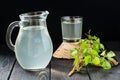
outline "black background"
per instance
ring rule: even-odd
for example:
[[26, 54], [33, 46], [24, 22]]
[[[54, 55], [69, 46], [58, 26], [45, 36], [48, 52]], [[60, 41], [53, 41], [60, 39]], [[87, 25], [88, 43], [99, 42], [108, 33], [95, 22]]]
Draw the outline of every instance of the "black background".
[[[9, 24], [14, 21], [18, 21], [19, 19], [19, 14], [27, 12], [36, 11], [48, 10], [50, 14], [48, 15], [47, 22], [47, 26], [51, 37], [54, 44], [61, 43], [62, 39], [61, 30], [61, 25], [60, 20], [61, 16], [69, 15], [73, 15], [82, 16], [83, 18], [83, 38], [85, 37], [84, 34], [84, 33], [88, 32], [89, 29], [91, 29], [91, 34], [95, 35], [101, 38], [101, 41], [120, 41], [120, 1], [118, 0], [17, 0], [13, 1], [9, 0], [10, 1], [5, 0], [1, 0], [0, 3], [0, 44], [6, 44], [5, 39], [6, 31]], [[15, 40], [17, 35], [18, 29], [14, 29], [13, 36], [12, 35], [13, 44]]]

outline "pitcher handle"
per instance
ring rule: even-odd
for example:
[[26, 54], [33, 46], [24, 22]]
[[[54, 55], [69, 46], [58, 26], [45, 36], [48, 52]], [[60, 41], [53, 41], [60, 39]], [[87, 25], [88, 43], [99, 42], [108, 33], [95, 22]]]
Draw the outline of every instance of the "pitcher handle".
[[6, 43], [9, 48], [13, 51], [14, 51], [14, 45], [11, 40], [11, 35], [14, 28], [19, 26], [19, 21], [15, 21], [13, 22], [8, 26], [6, 34]]

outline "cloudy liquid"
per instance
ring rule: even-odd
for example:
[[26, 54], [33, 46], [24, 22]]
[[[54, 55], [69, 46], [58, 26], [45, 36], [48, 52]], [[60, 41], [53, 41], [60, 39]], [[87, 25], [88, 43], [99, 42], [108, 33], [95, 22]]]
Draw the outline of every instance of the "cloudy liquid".
[[68, 22], [64, 21], [63, 23], [62, 21], [62, 31], [63, 41], [71, 42], [78, 41], [80, 38], [81, 40], [82, 32], [82, 22], [78, 21], [79, 22], [75, 22], [71, 23], [73, 22]]
[[33, 70], [37, 70], [43, 68], [44, 68], [48, 65], [50, 61], [52, 56], [53, 48], [51, 40], [46, 27], [40, 27], [42, 28], [33, 26], [29, 27], [25, 27], [20, 29], [15, 45], [15, 49], [16, 57], [19, 63], [24, 69]]

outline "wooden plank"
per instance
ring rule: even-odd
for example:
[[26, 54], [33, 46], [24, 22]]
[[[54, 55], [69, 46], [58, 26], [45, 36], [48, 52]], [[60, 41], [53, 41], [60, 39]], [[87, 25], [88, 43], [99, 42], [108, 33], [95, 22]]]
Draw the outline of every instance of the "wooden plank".
[[15, 60], [14, 53], [7, 48], [6, 46], [0, 45], [0, 80], [8, 80], [9, 76], [11, 72], [11, 70], [14, 64]]
[[72, 68], [73, 60], [63, 59], [61, 59], [53, 58], [51, 62], [51, 80], [89, 80], [89, 78], [87, 74], [87, 72], [85, 68], [82, 69], [80, 73], [75, 73], [71, 76], [69, 78], [68, 74], [69, 72]]
[[[93, 67], [88, 67], [88, 70], [91, 80], [120, 80], [120, 65], [116, 66], [112, 67], [113, 68], [109, 70], [105, 70], [100, 68], [95, 67], [91, 66]], [[120, 61], [120, 51], [115, 51], [117, 57], [116, 57], [119, 63]]]
[[[18, 63], [17, 61], [16, 61], [13, 71], [11, 75], [10, 80], [49, 80], [50, 78], [50, 72], [49, 65], [47, 68], [43, 69], [40, 71], [27, 71], [22, 68], [21, 67]], [[41, 74], [43, 75], [40, 75]]]

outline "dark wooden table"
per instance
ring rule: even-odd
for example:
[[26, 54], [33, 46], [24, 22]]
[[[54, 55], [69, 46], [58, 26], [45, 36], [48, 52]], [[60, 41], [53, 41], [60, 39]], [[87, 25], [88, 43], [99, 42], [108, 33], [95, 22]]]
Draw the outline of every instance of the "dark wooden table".
[[[51, 62], [50, 63], [47, 67], [46, 69], [36, 72], [32, 72], [28, 71], [22, 69], [16, 60], [14, 53], [14, 52], [11, 51], [8, 47], [4, 45], [0, 45], [0, 80], [120, 80], [120, 65], [113, 67], [111, 68], [113, 69], [108, 70], [104, 70], [100, 68], [94, 67], [89, 67], [91, 66], [82, 69], [81, 72], [73, 74], [70, 78], [68, 75], [69, 72], [72, 68], [72, 62], [73, 62], [72, 60], [58, 59], [52, 58]], [[119, 62], [120, 62], [120, 42], [116, 41], [117, 42], [108, 41], [110, 42], [104, 42], [105, 45], [108, 50], [113, 50], [116, 54], [117, 55], [116, 57]], [[54, 46], [54, 50], [58, 48], [56, 47], [60, 46], [58, 44], [55, 48]], [[42, 75], [39, 74], [43, 73], [42, 74]]]

